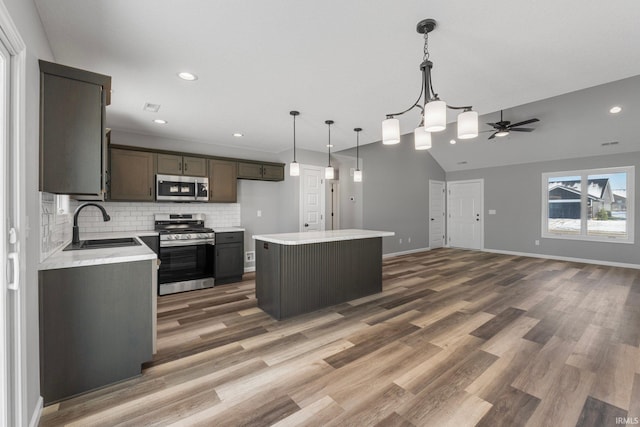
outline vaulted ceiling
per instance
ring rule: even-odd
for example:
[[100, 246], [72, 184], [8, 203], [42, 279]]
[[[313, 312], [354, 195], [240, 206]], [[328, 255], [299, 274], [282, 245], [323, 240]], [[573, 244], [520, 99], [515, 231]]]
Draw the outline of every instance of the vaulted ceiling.
[[[302, 111], [297, 123], [299, 147], [324, 152], [326, 141], [326, 119], [336, 120], [331, 139], [338, 151], [355, 146], [354, 127], [362, 127], [361, 143], [380, 141], [380, 124], [386, 113], [402, 110], [412, 104], [419, 94], [423, 39], [415, 30], [416, 23], [425, 18], [435, 18], [439, 24], [429, 38], [434, 87], [442, 99], [454, 105], [472, 104], [481, 115], [481, 122], [496, 121], [501, 108], [512, 122], [534, 116], [542, 119], [534, 133], [513, 135], [489, 145], [485, 133], [476, 139], [449, 145], [454, 125], [434, 138], [433, 156], [448, 170], [463, 168], [458, 162], [473, 160], [478, 167], [501, 163], [519, 163], [549, 157], [549, 148], [565, 143], [561, 156], [588, 155], [573, 138], [555, 137], [558, 127], [579, 128], [585, 120], [577, 105], [568, 105], [561, 95], [640, 74], [640, 1], [628, 0], [611, 2], [576, 0], [507, 1], [343, 0], [306, 1], [292, 0], [135, 0], [35, 0], [57, 62], [113, 76], [112, 105], [108, 107], [108, 125], [115, 129], [276, 153], [291, 148], [291, 109]], [[610, 104], [627, 102], [622, 114], [639, 116], [637, 100], [573, 95], [572, 102], [585, 102], [585, 97], [602, 103], [603, 123], [597, 128], [613, 129], [623, 121], [607, 122]], [[419, 121], [416, 111], [401, 117], [401, 132], [410, 133]], [[176, 76], [182, 70], [197, 74], [198, 80], [187, 83]], [[157, 113], [142, 111], [146, 102], [161, 105]], [[615, 145], [614, 150], [638, 151], [631, 143]], [[610, 137], [606, 132], [593, 140], [594, 147]], [[163, 126], [151, 122], [156, 117], [169, 121]], [[623, 88], [616, 93], [630, 95]]]

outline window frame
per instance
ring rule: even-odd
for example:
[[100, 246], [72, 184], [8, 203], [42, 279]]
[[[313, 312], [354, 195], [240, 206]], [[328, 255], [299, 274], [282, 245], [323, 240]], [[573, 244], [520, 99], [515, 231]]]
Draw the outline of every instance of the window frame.
[[[634, 222], [635, 214], [634, 196], [635, 186], [635, 166], [622, 166], [620, 167], [600, 168], [555, 172], [548, 172], [542, 173], [542, 212], [541, 237], [553, 239], [572, 240], [615, 243], [634, 244], [635, 238]], [[588, 234], [587, 219], [587, 194], [588, 176], [593, 175], [615, 174], [616, 173], [627, 173], [627, 216], [626, 221], [627, 233], [627, 237], [617, 236], [596, 236]], [[581, 180], [580, 217], [580, 235], [558, 232], [550, 232], [548, 228], [549, 221], [549, 195], [548, 182], [550, 178], [561, 177], [566, 176], [579, 176]]]

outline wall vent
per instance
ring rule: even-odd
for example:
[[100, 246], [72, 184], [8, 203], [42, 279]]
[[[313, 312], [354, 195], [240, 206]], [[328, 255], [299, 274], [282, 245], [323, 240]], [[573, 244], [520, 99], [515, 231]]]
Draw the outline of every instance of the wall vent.
[[158, 112], [160, 108], [160, 105], [158, 104], [148, 103], [148, 102], [144, 104], [143, 111], [152, 112]]

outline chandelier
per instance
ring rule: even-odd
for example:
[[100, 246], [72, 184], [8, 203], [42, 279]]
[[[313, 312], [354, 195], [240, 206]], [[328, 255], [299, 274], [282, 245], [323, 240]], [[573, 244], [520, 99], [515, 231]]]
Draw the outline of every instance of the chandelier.
[[[428, 39], [428, 34], [436, 28], [436, 21], [432, 19], [424, 19], [417, 24], [417, 32], [424, 35], [423, 61], [420, 66], [422, 81], [420, 94], [416, 102], [405, 110], [397, 113], [387, 114], [385, 119], [382, 123], [382, 141], [385, 146], [400, 143], [400, 127], [399, 120], [394, 116], [400, 116], [416, 108], [421, 109], [421, 121], [414, 132], [415, 148], [419, 150], [431, 148], [431, 133], [446, 130], [446, 112], [447, 108], [454, 110], [462, 110], [457, 119], [457, 135], [459, 139], [470, 139], [478, 136], [478, 113], [472, 110], [472, 106], [452, 106], [443, 101], [433, 89], [431, 74], [433, 63], [429, 60]], [[420, 102], [424, 96], [424, 101]]]

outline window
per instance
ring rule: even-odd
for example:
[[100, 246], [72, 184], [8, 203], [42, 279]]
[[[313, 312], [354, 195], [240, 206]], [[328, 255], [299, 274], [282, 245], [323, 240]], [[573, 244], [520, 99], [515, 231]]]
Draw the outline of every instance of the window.
[[542, 208], [542, 237], [629, 243], [634, 243], [633, 220], [633, 200], [634, 166], [617, 168], [551, 173], [543, 173], [542, 178], [543, 210]]

